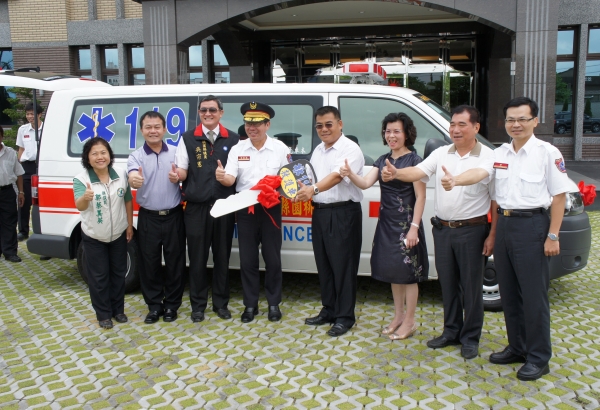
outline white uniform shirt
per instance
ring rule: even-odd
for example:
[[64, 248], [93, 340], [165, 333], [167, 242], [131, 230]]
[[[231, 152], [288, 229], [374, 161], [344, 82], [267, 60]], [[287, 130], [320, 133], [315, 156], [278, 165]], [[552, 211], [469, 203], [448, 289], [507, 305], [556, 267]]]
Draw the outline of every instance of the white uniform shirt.
[[488, 173], [495, 177], [495, 190], [493, 197], [502, 209], [519, 209], [548, 208], [551, 203], [551, 197], [571, 190], [573, 184], [567, 176], [562, 154], [556, 147], [532, 136], [519, 151], [515, 152], [512, 143], [505, 143], [494, 151], [494, 159], [487, 162], [485, 168]]
[[[16, 142], [16, 145], [24, 149], [24, 151], [20, 159], [21, 162], [26, 161], [31, 161], [36, 160], [37, 154], [37, 143], [35, 137], [35, 129], [31, 124], [27, 123], [27, 124], [21, 126], [18, 130]], [[41, 134], [43, 123], [39, 123], [38, 138]]]
[[426, 173], [427, 177], [421, 180], [427, 183], [432, 175], [436, 175], [434, 206], [436, 216], [443, 220], [464, 220], [488, 214], [490, 209], [491, 193], [493, 187], [490, 183], [492, 177], [488, 177], [478, 183], [470, 186], [455, 187], [450, 191], [445, 191], [440, 182], [444, 175], [443, 166], [453, 175], [458, 175], [472, 168], [481, 168], [492, 159], [494, 154], [491, 149], [478, 142], [470, 152], [462, 157], [457, 152], [454, 144], [441, 147], [432, 152], [425, 160], [416, 166]]
[[280, 168], [288, 163], [287, 156], [289, 152], [289, 148], [282, 142], [267, 136], [265, 143], [261, 149], [257, 150], [252, 144], [250, 139], [241, 141], [232, 148], [228, 156], [227, 163], [225, 168], [226, 174], [231, 175], [237, 178], [236, 188], [236, 192], [248, 190], [257, 184], [259, 180], [268, 175], [277, 175]]
[[13, 148], [5, 146], [2, 142], [0, 153], [0, 186], [4, 186], [12, 184], [16, 194], [17, 192], [17, 188], [15, 184], [17, 177], [24, 174], [23, 168], [17, 159], [17, 153]]
[[[310, 160], [319, 182], [333, 172], [339, 173], [340, 167], [344, 165], [346, 158], [352, 170], [358, 175], [363, 176], [364, 160], [364, 156], [359, 146], [354, 142], [346, 137], [342, 134], [336, 143], [326, 150], [325, 145], [322, 141], [315, 149]], [[322, 192], [312, 198], [314, 202], [321, 203], [330, 203], [341, 202], [351, 200], [355, 202], [361, 202], [363, 198], [362, 190], [354, 185], [347, 176], [341, 182], [330, 189]]]
[[[189, 165], [189, 158], [185, 143], [183, 139], [184, 138], [180, 138], [175, 155], [175, 162], [178, 168], [187, 170]], [[216, 125], [218, 126], [212, 131], [215, 133], [214, 138], [215, 142], [220, 136], [220, 125]], [[208, 136], [209, 129], [202, 124], [202, 128], [204, 135]]]

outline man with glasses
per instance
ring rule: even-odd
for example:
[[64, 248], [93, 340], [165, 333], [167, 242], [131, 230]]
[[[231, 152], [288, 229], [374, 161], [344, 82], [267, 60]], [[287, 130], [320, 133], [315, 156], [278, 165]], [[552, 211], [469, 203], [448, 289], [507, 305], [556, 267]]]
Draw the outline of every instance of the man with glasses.
[[223, 186], [215, 179], [215, 172], [220, 164], [226, 165], [229, 152], [239, 141], [239, 135], [219, 124], [224, 113], [222, 101], [210, 94], [201, 100], [198, 111], [201, 124], [194, 129], [183, 134], [176, 151], [176, 162], [177, 168], [172, 177], [182, 181], [182, 195], [186, 203], [184, 218], [188, 248], [190, 300], [192, 309], [191, 320], [196, 323], [204, 320], [208, 300], [209, 276], [207, 266], [210, 248], [213, 255], [212, 299], [213, 311], [222, 319], [232, 319], [228, 306], [230, 296], [229, 281], [229, 263], [235, 219], [234, 213], [215, 218], [210, 215], [210, 211], [216, 200], [226, 198], [235, 193], [235, 186]]
[[314, 168], [318, 182], [310, 186], [304, 186], [298, 192], [295, 201], [311, 201], [314, 207], [312, 219], [312, 242], [321, 288], [322, 309], [318, 315], [304, 320], [307, 325], [322, 325], [328, 323], [334, 323], [327, 333], [331, 337], [341, 336], [350, 330], [355, 323], [356, 288], [362, 241], [362, 211], [360, 203], [363, 197], [362, 191], [351, 182], [348, 177], [342, 178], [340, 170], [347, 160], [354, 173], [362, 176], [364, 164], [364, 157], [358, 145], [346, 137], [342, 131], [342, 122], [339, 110], [332, 106], [326, 106], [318, 109], [315, 114], [316, 128], [322, 143], [315, 148], [310, 161]]
[[[251, 322], [259, 312], [258, 302], [260, 287], [259, 246], [265, 263], [265, 291], [268, 303], [268, 320], [273, 322], [281, 320], [282, 314], [279, 307], [282, 297], [282, 278], [281, 255], [282, 238], [281, 227], [281, 203], [267, 209], [260, 205], [249, 207], [236, 212], [242, 284], [245, 309], [240, 320], [245, 323]], [[284, 143], [268, 136], [267, 132], [270, 127], [270, 120], [275, 116], [275, 112], [269, 105], [258, 102], [250, 102], [242, 105], [241, 109], [248, 139], [242, 141], [230, 150], [226, 166], [219, 165], [215, 174], [217, 180], [226, 187], [232, 187], [235, 183], [237, 192], [248, 190], [253, 187], [263, 178], [268, 175], [277, 175], [280, 168], [288, 163], [287, 156], [290, 150]]]
[[534, 129], [538, 124], [538, 105], [528, 97], [517, 97], [504, 106], [505, 128], [512, 141], [496, 149], [493, 158], [478, 168], [457, 176], [448, 175], [444, 182], [445, 189], [472, 184], [491, 175], [495, 177], [495, 198], [499, 207], [496, 211], [499, 215], [494, 257], [507, 329], [508, 345], [503, 351], [490, 355], [489, 361], [496, 364], [526, 363], [517, 371], [517, 378], [524, 381], [535, 380], [549, 373], [549, 361], [552, 354], [550, 332], [550, 314], [548, 294], [549, 284], [549, 257], [560, 254], [559, 231], [563, 219], [566, 194], [572, 184], [567, 177], [565, 165], [562, 155], [556, 147], [535, 137]]
[[496, 219], [493, 214], [491, 230], [488, 221], [488, 212], [496, 206], [491, 200], [490, 177], [475, 185], [448, 192], [440, 185], [443, 178], [451, 172], [456, 173], [478, 167], [494, 156], [492, 150], [478, 142], [476, 136], [480, 127], [478, 110], [472, 106], [462, 105], [453, 109], [449, 132], [453, 144], [438, 148], [417, 166], [401, 169], [397, 169], [390, 164], [382, 171], [382, 180], [388, 181], [394, 178], [407, 182], [413, 182], [419, 180], [426, 182], [435, 174], [436, 182], [434, 203], [435, 215], [432, 219], [436, 267], [442, 290], [444, 313], [444, 327], [442, 335], [427, 342], [427, 346], [434, 349], [454, 345], [461, 345], [461, 355], [466, 359], [474, 359], [477, 355], [484, 317], [482, 290], [486, 256], [491, 256], [494, 247], [495, 225]]

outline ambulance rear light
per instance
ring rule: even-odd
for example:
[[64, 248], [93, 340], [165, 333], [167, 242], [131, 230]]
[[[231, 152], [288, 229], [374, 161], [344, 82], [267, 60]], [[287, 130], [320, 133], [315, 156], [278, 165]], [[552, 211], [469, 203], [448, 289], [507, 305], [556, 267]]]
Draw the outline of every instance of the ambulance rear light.
[[32, 201], [32, 205], [39, 205], [38, 190], [39, 180], [39, 176], [37, 175], [32, 175], [31, 180], [31, 189]]

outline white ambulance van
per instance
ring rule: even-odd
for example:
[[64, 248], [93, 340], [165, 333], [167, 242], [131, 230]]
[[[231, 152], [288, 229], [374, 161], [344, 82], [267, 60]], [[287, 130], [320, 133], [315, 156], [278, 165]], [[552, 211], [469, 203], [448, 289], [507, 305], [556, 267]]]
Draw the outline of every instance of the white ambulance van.
[[[243, 124], [240, 107], [243, 103], [254, 100], [269, 104], [276, 112], [268, 134], [276, 139], [279, 134], [295, 133], [297, 145], [290, 148], [294, 159], [309, 159], [312, 151], [320, 142], [314, 127], [314, 113], [320, 106], [333, 105], [340, 109], [346, 135], [357, 140], [366, 158], [365, 175], [369, 170], [374, 160], [387, 151], [380, 136], [381, 120], [389, 112], [404, 112], [413, 119], [418, 133], [415, 149], [422, 158], [436, 148], [450, 142], [448, 131], [450, 115], [430, 99], [410, 89], [375, 85], [319, 84], [214, 84], [104, 87], [100, 86], [54, 92], [46, 113], [40, 149], [38, 175], [32, 182], [35, 200], [33, 208], [33, 233], [26, 244], [31, 253], [66, 259], [77, 258], [79, 271], [86, 280], [82, 262], [85, 256], [81, 246], [79, 213], [75, 207], [72, 188], [72, 177], [81, 171], [80, 159], [84, 142], [93, 135], [109, 140], [116, 157], [115, 165], [125, 167], [128, 155], [145, 143], [138, 126], [140, 115], [149, 110], [159, 111], [166, 117], [166, 144], [177, 145], [183, 132], [199, 124], [197, 109], [199, 100], [210, 93], [218, 96], [224, 104], [223, 126], [235, 131]], [[591, 242], [591, 228], [575, 183], [569, 197], [561, 232], [561, 255], [552, 258], [552, 277], [558, 277], [578, 270], [586, 266]], [[311, 206], [307, 203], [293, 204], [285, 199], [282, 208], [282, 259], [284, 271], [316, 273], [311, 241]], [[370, 254], [379, 208], [379, 185], [364, 191], [363, 210], [363, 240], [359, 275], [370, 275]], [[430, 261], [430, 279], [437, 279], [429, 218], [433, 215], [434, 180], [428, 184], [424, 220]], [[486, 269], [483, 294], [487, 309], [500, 309], [500, 298], [492, 259]], [[127, 290], [137, 288], [136, 243], [134, 239], [129, 245]], [[237, 241], [235, 236], [230, 267], [239, 268]], [[478, 136], [481, 143], [494, 148], [485, 138]], [[7, 82], [0, 75], [0, 86]], [[138, 207], [136, 203], [134, 214], [135, 223]]]

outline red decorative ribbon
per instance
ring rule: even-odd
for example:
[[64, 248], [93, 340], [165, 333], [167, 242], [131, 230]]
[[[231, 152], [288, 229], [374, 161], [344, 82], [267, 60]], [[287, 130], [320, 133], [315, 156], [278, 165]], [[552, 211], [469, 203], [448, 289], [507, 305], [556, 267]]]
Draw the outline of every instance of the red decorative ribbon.
[[[280, 203], [279, 195], [280, 195], [277, 189], [281, 184], [282, 178], [277, 175], [267, 175], [258, 182], [254, 187], [250, 188], [252, 190], [259, 190], [261, 191], [257, 197], [258, 201], [263, 207], [274, 225], [279, 229], [273, 218], [266, 210], [275, 206]], [[254, 214], [254, 204], [248, 208], [248, 213]]]
[[578, 182], [578, 187], [581, 194], [582, 194], [584, 206], [588, 206], [592, 204], [593, 204], [594, 201], [596, 196], [596, 186], [594, 185], [588, 185], [586, 186], [583, 181]]

